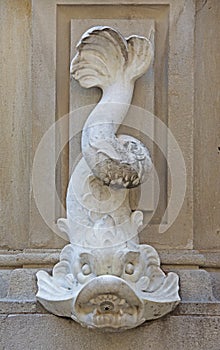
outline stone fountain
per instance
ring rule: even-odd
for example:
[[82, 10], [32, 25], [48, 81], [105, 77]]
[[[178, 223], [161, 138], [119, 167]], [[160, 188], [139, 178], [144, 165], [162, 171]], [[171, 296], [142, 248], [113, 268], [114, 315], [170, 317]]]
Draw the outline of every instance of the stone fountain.
[[83, 326], [100, 329], [104, 331], [118, 331], [133, 328], [148, 320], [156, 319], [172, 311], [180, 301], [178, 293], [178, 276], [171, 272], [166, 275], [160, 268], [160, 259], [155, 249], [149, 245], [139, 244], [138, 234], [143, 223], [143, 212], [130, 209], [130, 190], [140, 185], [147, 180], [152, 170], [152, 161], [148, 148], [137, 139], [129, 135], [117, 135], [118, 128], [127, 114], [132, 99], [135, 81], [147, 71], [153, 59], [153, 50], [151, 42], [147, 38], [133, 35], [125, 39], [118, 31], [106, 26], [92, 28], [83, 34], [77, 46], [77, 53], [71, 62], [70, 73], [85, 88], [99, 87], [102, 91], [102, 97], [88, 117], [83, 129], [81, 147], [83, 156], [72, 173], [68, 188], [66, 201], [67, 211], [67, 218], [58, 220], [57, 225], [69, 238], [70, 244], [64, 247], [60, 255], [60, 262], [55, 265], [51, 275], [44, 271], [38, 271], [38, 299], [46, 309], [56, 315], [69, 317]]

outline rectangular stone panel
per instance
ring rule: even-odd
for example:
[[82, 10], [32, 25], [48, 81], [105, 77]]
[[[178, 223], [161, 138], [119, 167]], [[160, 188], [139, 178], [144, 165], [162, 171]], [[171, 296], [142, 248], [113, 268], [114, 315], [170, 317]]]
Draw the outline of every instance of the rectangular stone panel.
[[0, 247], [3, 249], [20, 249], [25, 248], [28, 244], [29, 235], [30, 185], [30, 170], [31, 166], [30, 157], [31, 129], [31, 23], [31, 9], [30, 2], [25, 0], [0, 1], [0, 33], [1, 38], [0, 93], [1, 98], [0, 113], [1, 124], [0, 129], [1, 137], [0, 160], [0, 198], [1, 202], [0, 207]]
[[[71, 21], [79, 20], [84, 21], [96, 20], [115, 21], [123, 20], [128, 21], [154, 21], [155, 31], [154, 89], [153, 106], [155, 115], [168, 126], [173, 133], [182, 151], [185, 160], [187, 172], [187, 188], [182, 208], [174, 224], [163, 234], [158, 233], [158, 228], [170, 195], [172, 186], [165, 158], [155, 145], [153, 152], [160, 185], [160, 195], [158, 207], [151, 223], [141, 234], [141, 240], [154, 245], [158, 248], [164, 248], [191, 249], [193, 241], [192, 201], [193, 137], [193, 57], [194, 35], [194, 1], [162, 1], [153, 3], [147, 0], [137, 4], [131, 3], [120, 4], [113, 1], [107, 5], [96, 1], [86, 1], [82, 3], [75, 1], [33, 1], [33, 44], [34, 56], [33, 65], [34, 69], [33, 106], [34, 115], [33, 138], [34, 142], [33, 153], [45, 130], [55, 121], [60, 119], [69, 112], [70, 101], [69, 68], [71, 52]], [[43, 222], [33, 204], [31, 212], [31, 247], [57, 247], [63, 245], [46, 226]], [[69, 174], [69, 150], [67, 146], [60, 155], [54, 176], [59, 194], [64, 204]], [[69, 125], [55, 134], [57, 151], [63, 139], [69, 135]], [[167, 158], [171, 156], [166, 136], [162, 135], [161, 141], [167, 149]], [[54, 203], [54, 209], [57, 218], [66, 214]], [[160, 131], [154, 126], [154, 133], [160, 137]], [[90, 100], [90, 96], [86, 100], [86, 105]], [[41, 70], [37, 69], [41, 63]]]
[[[57, 77], [58, 81], [57, 86], [57, 111], [68, 113], [68, 107], [69, 99], [61, 86], [67, 87], [69, 80], [69, 71], [65, 68], [64, 64], [69, 67], [71, 57], [70, 52], [74, 45], [70, 39], [70, 47], [63, 40], [64, 30], [67, 36], [70, 27], [66, 25], [70, 21], [79, 23], [77, 31], [84, 22], [85, 30], [89, 28], [85, 23], [101, 23], [105, 24], [112, 23], [128, 23], [129, 28], [139, 27], [142, 22], [142, 28], [150, 27], [154, 27], [157, 40], [153, 40], [155, 44], [155, 56], [153, 65], [148, 73], [137, 81], [136, 87], [134, 95], [133, 104], [154, 112], [156, 110], [162, 120], [166, 121], [167, 117], [167, 103], [166, 72], [165, 68], [167, 53], [166, 38], [168, 31], [168, 6], [146, 6], [133, 8], [128, 6], [111, 6], [111, 12], [108, 6], [88, 6], [85, 8], [66, 6], [60, 6], [58, 10], [58, 47], [60, 47], [58, 54]], [[141, 133], [135, 135], [139, 138], [150, 148], [161, 184], [160, 197], [156, 213], [153, 219], [153, 224], [157, 223], [161, 217], [166, 205], [166, 182], [167, 172], [165, 159], [149, 139], [145, 138], [144, 139]], [[100, 97], [100, 90], [95, 88], [88, 90], [81, 88], [78, 83], [71, 81], [70, 86], [70, 103], [74, 102], [74, 108], [93, 103], [96, 96], [96, 102]], [[80, 154], [80, 134], [75, 139], [76, 143], [71, 142], [71, 146], [69, 151], [63, 152], [63, 156], [60, 160], [60, 175], [59, 179], [61, 194], [64, 203], [68, 178], [68, 171], [64, 169], [68, 166], [69, 159], [76, 159], [75, 154]], [[142, 194], [139, 204], [139, 208], [144, 211], [146, 220], [152, 213], [152, 209], [154, 201], [154, 179], [150, 179], [147, 183], [143, 185]], [[155, 128], [152, 122], [149, 128], [152, 134]], [[143, 130], [147, 127], [143, 122], [139, 129]], [[147, 36], [146, 30], [141, 29], [140, 33]], [[82, 126], [82, 116], [79, 116], [79, 122]], [[133, 193], [132, 197], [137, 198], [137, 193]], [[113, 14], [118, 20], [112, 20]], [[120, 132], [123, 132], [124, 127], [120, 127]], [[72, 167], [71, 162], [69, 167], [71, 172]], [[73, 38], [76, 42], [77, 40], [72, 33]], [[70, 127], [70, 132], [75, 128]], [[166, 138], [161, 142], [166, 143]], [[154, 36], [154, 32], [152, 32], [152, 39]], [[70, 150], [71, 155], [67, 157]], [[158, 78], [155, 80], [155, 73]], [[61, 112], [57, 114], [61, 117]], [[129, 117], [125, 119], [129, 122]], [[81, 20], [77, 20], [80, 16]]]
[[220, 33], [220, 3], [216, 0], [203, 2], [197, 1], [196, 22], [196, 44], [195, 67], [195, 82], [196, 86], [195, 95], [195, 120], [194, 165], [195, 186], [194, 193], [194, 236], [195, 234], [194, 244], [197, 249], [220, 249], [220, 182], [219, 178], [220, 172], [220, 97], [219, 93], [220, 87], [220, 70], [219, 66], [220, 58], [219, 31]]

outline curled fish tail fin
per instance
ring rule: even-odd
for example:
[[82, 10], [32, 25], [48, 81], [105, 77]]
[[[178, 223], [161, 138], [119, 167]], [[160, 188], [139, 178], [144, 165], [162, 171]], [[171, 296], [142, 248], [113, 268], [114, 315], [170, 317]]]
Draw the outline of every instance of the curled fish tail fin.
[[152, 61], [153, 57], [153, 48], [152, 44], [150, 40], [144, 37], [133, 35], [128, 38], [127, 37], [128, 51], [128, 59], [127, 66], [126, 70], [131, 80], [135, 80], [145, 73], [148, 69]]
[[85, 32], [77, 46], [77, 53], [71, 63], [70, 72], [75, 79], [79, 81], [80, 85], [86, 88], [97, 86], [102, 88], [109, 85], [115, 81], [119, 72], [123, 71], [124, 65], [128, 58], [127, 42], [126, 41], [119, 32], [109, 27], [94, 27]]

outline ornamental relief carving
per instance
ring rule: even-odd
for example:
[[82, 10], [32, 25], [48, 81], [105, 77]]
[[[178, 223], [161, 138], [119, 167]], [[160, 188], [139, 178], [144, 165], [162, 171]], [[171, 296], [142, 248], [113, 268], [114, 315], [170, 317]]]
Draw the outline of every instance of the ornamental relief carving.
[[143, 215], [141, 211], [130, 209], [129, 191], [146, 181], [150, 175], [153, 165], [149, 150], [141, 141], [129, 135], [117, 135], [117, 130], [127, 114], [132, 99], [135, 81], [147, 71], [153, 59], [153, 50], [151, 42], [147, 38], [134, 35], [125, 39], [117, 30], [107, 27], [94, 27], [83, 34], [77, 46], [77, 53], [71, 62], [70, 73], [84, 88], [99, 87], [102, 91], [102, 98], [88, 117], [83, 129], [81, 144], [83, 156], [72, 173], [68, 188], [66, 201], [67, 209], [67, 218], [58, 220], [59, 229], [69, 237], [70, 242], [61, 252], [60, 261], [53, 269], [52, 276], [44, 271], [37, 272], [38, 288], [37, 298], [47, 310], [59, 316], [67, 316], [87, 327], [111, 331], [130, 329], [139, 325], [145, 321], [158, 318], [173, 310], [180, 300], [178, 293], [178, 276], [171, 272], [166, 275], [160, 268], [159, 256], [153, 247], [139, 243], [138, 233], [143, 221]]

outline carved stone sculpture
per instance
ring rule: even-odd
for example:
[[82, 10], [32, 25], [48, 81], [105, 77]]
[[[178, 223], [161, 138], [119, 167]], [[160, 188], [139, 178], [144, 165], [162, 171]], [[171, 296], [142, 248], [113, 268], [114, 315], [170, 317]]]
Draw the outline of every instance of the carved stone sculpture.
[[146, 72], [153, 58], [152, 45], [148, 39], [134, 35], [126, 39], [117, 31], [109, 27], [94, 27], [85, 33], [77, 46], [78, 53], [71, 62], [71, 74], [84, 88], [97, 87], [102, 88], [103, 94], [101, 99], [89, 116], [84, 126], [82, 136], [82, 158], [77, 165], [71, 177], [67, 194], [67, 218], [58, 220], [59, 229], [68, 235], [70, 243], [62, 250], [59, 263], [55, 265], [51, 277], [46, 271], [39, 271], [37, 275], [39, 288], [37, 297], [47, 310], [57, 315], [70, 317], [84, 326], [112, 331], [133, 328], [147, 320], [156, 319], [171, 311], [179, 303], [178, 288], [178, 276], [171, 272], [166, 276], [160, 268], [160, 261], [157, 253], [153, 247], [139, 244], [138, 231], [142, 224], [143, 212], [131, 210], [129, 200], [129, 189], [138, 186], [147, 179], [152, 168], [152, 162], [148, 149], [138, 140], [131, 136], [125, 135], [116, 136], [117, 129], [126, 115], [131, 102], [135, 80]]

